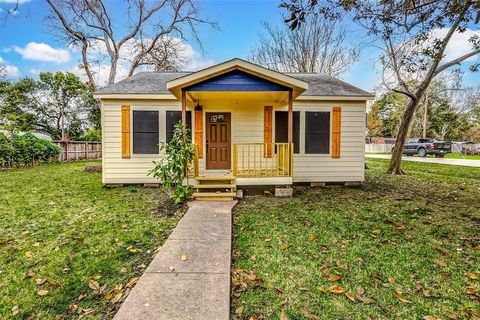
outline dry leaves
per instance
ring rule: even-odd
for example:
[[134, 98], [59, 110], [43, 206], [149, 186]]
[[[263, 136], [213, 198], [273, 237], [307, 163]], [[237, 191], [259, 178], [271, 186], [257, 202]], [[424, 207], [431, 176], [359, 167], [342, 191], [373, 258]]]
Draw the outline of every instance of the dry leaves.
[[282, 320], [288, 320], [288, 318], [283, 310], [280, 314], [280, 315], [279, 319]]
[[433, 261], [434, 263], [443, 267], [447, 267], [448, 266], [446, 262], [444, 260], [438, 259], [433, 259]]
[[317, 316], [311, 313], [307, 310], [306, 309], [302, 309], [301, 311], [302, 315], [308, 319], [313, 320], [319, 320], [321, 319]]
[[342, 277], [342, 276], [338, 274], [335, 274], [331, 275], [328, 279], [328, 281], [332, 282], [339, 281]]
[[426, 320], [443, 320], [443, 319], [438, 317], [432, 316], [425, 316], [421, 319]]
[[18, 314], [20, 310], [18, 306], [17, 305], [15, 306], [11, 309], [12, 315], [14, 315], [14, 316]]
[[398, 291], [395, 291], [394, 294], [395, 297], [403, 303], [411, 303], [411, 301], [406, 300], [403, 296], [402, 292]]
[[241, 316], [243, 315], [245, 308], [246, 307], [242, 305], [242, 306], [237, 307], [235, 310], [235, 314], [240, 317]]
[[36, 285], [39, 286], [40, 286], [46, 283], [47, 279], [45, 278], [41, 279], [36, 279]]
[[283, 242], [280, 247], [281, 249], [281, 250], [285, 251], [287, 250], [289, 246], [288, 242]]
[[180, 259], [183, 261], [184, 261], [188, 260], [188, 256], [184, 254], [185, 255], [182, 255]]
[[34, 256], [33, 252], [29, 251], [27, 251], [26, 253], [25, 251], [25, 256], [28, 258], [32, 258]]
[[96, 280], [92, 279], [90, 279], [88, 283], [88, 285], [91, 289], [95, 291], [99, 291], [100, 289], [100, 285]]
[[49, 292], [46, 290], [40, 290], [36, 293], [40, 296], [43, 297], [43, 296], [47, 296]]
[[135, 277], [131, 279], [130, 280], [126, 285], [126, 287], [130, 288], [134, 286], [139, 280], [141, 278], [137, 277]]
[[346, 292], [346, 289], [338, 285], [335, 285], [328, 288], [329, 293], [330, 292], [336, 294], [342, 294]]
[[350, 300], [353, 302], [356, 302], [356, 300], [353, 294], [348, 292], [345, 292], [345, 296]]

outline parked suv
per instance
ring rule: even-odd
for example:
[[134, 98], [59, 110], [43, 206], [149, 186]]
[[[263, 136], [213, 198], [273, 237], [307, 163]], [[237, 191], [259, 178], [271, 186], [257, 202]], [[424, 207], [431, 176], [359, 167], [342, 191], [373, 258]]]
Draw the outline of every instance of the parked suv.
[[439, 141], [433, 139], [423, 138], [415, 138], [413, 139], [408, 139], [405, 145], [403, 150], [403, 154], [410, 156], [417, 154], [421, 157], [425, 157], [429, 154], [433, 154], [436, 157], [441, 158], [445, 156], [445, 154], [451, 153], [451, 142]]

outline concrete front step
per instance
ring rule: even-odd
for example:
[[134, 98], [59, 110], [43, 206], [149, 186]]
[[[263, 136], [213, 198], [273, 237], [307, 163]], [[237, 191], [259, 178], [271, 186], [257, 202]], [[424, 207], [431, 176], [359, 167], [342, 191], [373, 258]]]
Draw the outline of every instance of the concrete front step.
[[195, 178], [198, 181], [234, 181], [236, 177], [232, 176], [200, 176]]
[[201, 200], [220, 201], [229, 201], [233, 200], [237, 193], [233, 192], [196, 192], [198, 193], [193, 193], [193, 198], [196, 200]]

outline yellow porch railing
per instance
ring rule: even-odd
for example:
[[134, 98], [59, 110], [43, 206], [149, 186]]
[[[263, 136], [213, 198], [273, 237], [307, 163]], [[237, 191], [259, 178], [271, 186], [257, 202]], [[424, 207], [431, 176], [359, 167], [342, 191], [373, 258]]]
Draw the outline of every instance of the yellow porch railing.
[[285, 143], [274, 143], [270, 144], [249, 142], [247, 143], [237, 143], [233, 144], [233, 175], [240, 177], [276, 177], [293, 176], [293, 144]]

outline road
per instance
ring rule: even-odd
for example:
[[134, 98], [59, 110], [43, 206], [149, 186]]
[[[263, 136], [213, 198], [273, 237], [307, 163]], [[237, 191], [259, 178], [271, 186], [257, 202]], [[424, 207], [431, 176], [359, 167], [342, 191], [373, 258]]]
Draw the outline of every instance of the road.
[[[475, 167], [480, 167], [480, 160], [466, 160], [462, 159], [440, 158], [433, 158], [427, 157], [423, 158], [417, 157], [411, 157], [403, 156], [402, 159], [404, 161], [409, 161], [427, 163], [431, 163], [462, 166]], [[392, 155], [379, 154], [367, 154], [365, 155], [367, 158], [390, 159]]]

